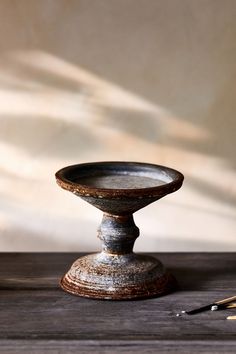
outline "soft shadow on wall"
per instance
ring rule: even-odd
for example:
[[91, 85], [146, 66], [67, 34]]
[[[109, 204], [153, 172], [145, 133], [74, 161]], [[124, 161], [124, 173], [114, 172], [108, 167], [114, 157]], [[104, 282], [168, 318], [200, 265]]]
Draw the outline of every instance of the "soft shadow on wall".
[[[137, 241], [137, 249], [144, 250], [232, 250], [236, 242], [233, 237], [235, 202], [235, 192], [232, 187], [235, 176], [233, 154], [228, 154], [229, 142], [234, 137], [233, 128], [227, 135], [228, 130], [221, 120], [221, 115], [217, 113], [220, 107], [214, 106], [207, 119], [199, 123], [176, 116], [158, 105], [101, 78], [77, 66], [43, 51], [33, 51], [13, 51], [2, 57], [0, 74], [1, 94], [0, 110], [1, 128], [0, 134], [1, 158], [1, 203], [0, 226], [2, 230], [1, 249], [6, 250], [52, 250], [80, 250], [85, 251], [98, 249], [99, 243], [95, 237], [95, 231], [102, 215], [95, 210], [68, 193], [59, 190], [55, 183], [53, 172], [65, 165], [86, 161], [107, 160], [126, 160], [147, 161], [171, 166], [182, 170], [186, 176], [186, 181], [183, 191], [160, 201], [137, 213], [136, 220], [143, 234]], [[214, 147], [223, 133], [230, 140], [222, 144], [221, 154], [214, 154]], [[224, 97], [224, 108], [227, 102], [231, 109], [236, 106], [232, 94]], [[213, 115], [218, 123], [214, 124]], [[236, 124], [232, 121], [231, 129]], [[223, 238], [222, 230], [227, 237]]]

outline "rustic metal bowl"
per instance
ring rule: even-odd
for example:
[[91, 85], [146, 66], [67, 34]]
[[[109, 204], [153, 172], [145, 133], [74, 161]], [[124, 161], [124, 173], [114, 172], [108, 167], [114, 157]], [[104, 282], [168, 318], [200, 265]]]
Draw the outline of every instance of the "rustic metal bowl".
[[139, 235], [139, 230], [134, 222], [132, 214], [136, 211], [174, 191], [178, 190], [181, 186], [184, 178], [182, 174], [174, 169], [152, 164], [128, 162], [96, 162], [74, 165], [63, 168], [56, 173], [56, 179], [59, 186], [73, 193], [103, 211], [104, 215], [98, 231], [98, 236], [102, 242], [102, 252], [79, 258], [61, 280], [61, 287], [65, 290], [76, 295], [93, 298], [121, 300], [125, 299], [140, 298], [156, 296], [171, 291], [175, 286], [176, 282], [172, 275], [167, 272], [159, 260], [152, 257], [133, 253], [133, 246], [136, 239]]

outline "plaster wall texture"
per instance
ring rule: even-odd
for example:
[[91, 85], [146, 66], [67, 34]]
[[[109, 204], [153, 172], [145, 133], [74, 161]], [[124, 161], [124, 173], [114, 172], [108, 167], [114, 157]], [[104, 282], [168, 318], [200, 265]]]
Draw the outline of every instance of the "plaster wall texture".
[[81, 162], [111, 160], [141, 161], [161, 164], [178, 169], [185, 174], [185, 183], [181, 190], [135, 213], [135, 220], [142, 232], [136, 243], [136, 251], [236, 251], [236, 183], [236, 121], [235, 117], [236, 107], [236, 1], [232, 0], [53, 0], [0, 0], [0, 247], [0, 251], [94, 251], [99, 249], [100, 243], [96, 236], [96, 231], [102, 215], [99, 211], [68, 192], [59, 189], [55, 182], [54, 173], [63, 166]]

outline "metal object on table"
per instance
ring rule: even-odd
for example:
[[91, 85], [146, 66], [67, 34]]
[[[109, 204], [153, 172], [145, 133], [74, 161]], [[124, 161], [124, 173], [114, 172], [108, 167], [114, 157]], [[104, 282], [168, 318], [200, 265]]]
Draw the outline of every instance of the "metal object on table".
[[[231, 296], [231, 297], [216, 301], [216, 302], [197, 308], [194, 309], [189, 311], [181, 311], [182, 314], [185, 314], [192, 315], [207, 311], [209, 310], [214, 311], [220, 310], [223, 309], [229, 309], [236, 308], [236, 304], [231, 302], [236, 301], [236, 296]], [[181, 314], [177, 314], [178, 317]]]
[[99, 209], [104, 213], [101, 225], [98, 230], [98, 236], [102, 242], [102, 252], [79, 258], [61, 280], [61, 288], [73, 294], [90, 298], [111, 299], [115, 300], [150, 297], [163, 294], [172, 290], [176, 284], [174, 277], [164, 268], [160, 261], [152, 257], [133, 253], [134, 242], [139, 235], [139, 230], [133, 221], [133, 213], [151, 203], [180, 188], [184, 178], [180, 172], [166, 167], [152, 164], [127, 162], [97, 162], [74, 165], [63, 168], [56, 173], [56, 179], [59, 186], [73, 193]]

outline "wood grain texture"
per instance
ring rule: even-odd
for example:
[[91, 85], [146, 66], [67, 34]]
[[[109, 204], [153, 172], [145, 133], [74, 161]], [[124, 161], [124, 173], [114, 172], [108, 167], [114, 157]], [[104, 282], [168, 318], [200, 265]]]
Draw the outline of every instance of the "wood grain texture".
[[236, 321], [226, 321], [227, 315], [234, 314], [233, 310], [228, 310], [202, 313], [197, 315], [176, 317], [177, 312], [199, 306], [236, 294], [236, 253], [200, 253], [155, 254], [171, 271], [179, 281], [179, 290], [166, 296], [152, 299], [132, 301], [103, 301], [81, 298], [64, 293], [58, 286], [59, 279], [79, 255], [75, 254], [24, 253], [16, 254], [3, 252], [0, 256], [0, 353], [42, 353], [46, 352], [55, 353], [154, 353], [158, 351], [162, 353], [178, 352], [183, 353], [236, 353]]

